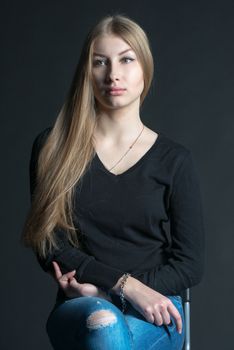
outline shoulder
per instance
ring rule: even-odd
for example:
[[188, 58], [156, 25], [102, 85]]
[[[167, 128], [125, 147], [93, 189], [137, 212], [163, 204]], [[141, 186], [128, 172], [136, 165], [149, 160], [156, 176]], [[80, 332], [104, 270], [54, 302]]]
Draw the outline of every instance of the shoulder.
[[147, 127], [146, 128], [147, 132], [146, 136], [147, 140], [153, 140], [156, 136], [156, 141], [155, 143], [158, 147], [157, 143], [160, 144], [160, 151], [164, 152], [165, 153], [178, 154], [176, 155], [186, 156], [189, 152], [190, 154], [190, 149], [179, 141], [177, 141], [163, 132], [153, 130]]
[[45, 141], [47, 136], [52, 129], [52, 127], [47, 127], [39, 132], [34, 138], [33, 144], [32, 146], [30, 160], [29, 164], [30, 180], [30, 189], [31, 197], [33, 193], [35, 188], [36, 182], [37, 173], [38, 159], [40, 152], [41, 148]]
[[191, 192], [194, 187], [199, 181], [199, 174], [196, 162], [193, 153], [190, 148], [186, 145], [167, 136], [168, 135], [163, 134], [161, 141], [161, 146], [162, 150], [161, 153], [161, 159], [168, 175], [172, 180], [174, 186], [181, 184], [181, 186], [190, 186]]
[[162, 132], [160, 133], [159, 131], [159, 145], [161, 157], [164, 160], [168, 162], [176, 164], [176, 167], [183, 163], [186, 158], [192, 157], [192, 153], [190, 148], [186, 145], [181, 142], [176, 140]]
[[161, 137], [162, 141], [161, 141], [164, 145], [164, 146], [167, 151], [176, 152], [174, 153], [186, 155], [191, 152], [187, 145], [184, 144], [179, 141], [176, 140], [164, 133], [159, 133], [159, 134]]
[[31, 163], [34, 162], [38, 161], [37, 160], [41, 149], [46, 140], [46, 139], [50, 132], [53, 128], [54, 127], [50, 126], [42, 130], [39, 133], [38, 132], [34, 138], [32, 145], [31, 154]]
[[34, 137], [33, 144], [32, 149], [33, 147], [33, 151], [38, 152], [41, 148], [45, 142], [47, 138], [47, 137], [53, 128], [54, 127], [50, 126], [42, 130]]
[[150, 152], [150, 158], [154, 160], [152, 164], [156, 166], [160, 163], [160, 170], [164, 171], [172, 176], [178, 169], [183, 167], [187, 163], [192, 163], [192, 155], [191, 151], [188, 146], [179, 141], [175, 140], [174, 138], [169, 136], [163, 132], [147, 128], [147, 136], [149, 140], [155, 138], [156, 135], [156, 140]]
[[176, 179], [182, 178], [182, 176], [193, 177], [196, 171], [196, 163], [192, 152], [190, 148], [185, 144], [181, 142], [176, 140], [162, 132], [158, 132], [159, 136], [156, 144], [150, 156], [151, 161], [150, 164], [156, 170], [159, 177], [166, 180], [170, 184], [175, 183]]
[[40, 148], [45, 141], [50, 132], [53, 128], [54, 127], [50, 126], [42, 130], [35, 136], [33, 144], [36, 146]]

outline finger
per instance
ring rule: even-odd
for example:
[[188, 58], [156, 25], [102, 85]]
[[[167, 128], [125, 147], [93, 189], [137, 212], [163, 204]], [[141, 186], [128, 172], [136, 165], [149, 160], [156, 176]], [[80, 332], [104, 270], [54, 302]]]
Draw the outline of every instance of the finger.
[[71, 271], [65, 274], [62, 274], [62, 273], [58, 264], [56, 261], [52, 261], [55, 271], [55, 275], [57, 280], [67, 280], [68, 278], [72, 278], [76, 272], [76, 270]]
[[69, 286], [73, 288], [74, 288], [79, 291], [80, 294], [82, 291], [82, 286], [77, 282], [75, 278], [74, 278], [70, 281], [69, 282]]
[[174, 305], [172, 302], [168, 307], [168, 310], [175, 320], [175, 321], [177, 328], [178, 332], [181, 333], [182, 331], [182, 319], [180, 314], [178, 310]]
[[66, 274], [67, 277], [69, 282], [74, 281], [72, 280], [76, 281], [76, 280], [74, 276], [76, 272], [76, 270], [72, 271]]
[[55, 271], [55, 276], [58, 281], [62, 276], [62, 273], [59, 266], [56, 261], [52, 261], [53, 266]]
[[70, 271], [68, 272], [63, 274], [64, 278], [66, 275], [66, 277], [71, 278], [75, 275], [76, 271], [77, 270], [72, 270], [74, 271]]
[[137, 311], [139, 311], [144, 316], [147, 321], [153, 324], [155, 322], [154, 315], [151, 313], [142, 312], [140, 308], [139, 310], [136, 306]]
[[163, 321], [164, 324], [169, 325], [171, 321], [170, 315], [168, 311], [167, 310], [163, 310], [165, 311], [161, 312], [161, 314]]
[[154, 320], [154, 323], [156, 323], [156, 325], [161, 326], [163, 324], [163, 320], [161, 314], [157, 311], [155, 310], [153, 314], [155, 322]]
[[74, 277], [75, 271], [70, 271], [72, 272], [69, 272], [65, 274], [62, 275], [59, 279], [59, 281], [63, 282], [66, 281], [64, 282], [69, 282], [74, 279]]

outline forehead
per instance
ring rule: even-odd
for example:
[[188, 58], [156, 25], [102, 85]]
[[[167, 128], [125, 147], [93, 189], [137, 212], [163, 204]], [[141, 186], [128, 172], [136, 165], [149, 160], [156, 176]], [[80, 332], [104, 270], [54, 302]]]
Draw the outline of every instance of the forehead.
[[93, 49], [93, 54], [97, 53], [109, 56], [108, 55], [112, 54], [112, 55], [116, 54], [116, 55], [120, 54], [120, 52], [130, 49], [129, 53], [134, 52], [134, 51], [128, 43], [119, 36], [111, 34], [106, 34], [97, 37], [94, 42]]

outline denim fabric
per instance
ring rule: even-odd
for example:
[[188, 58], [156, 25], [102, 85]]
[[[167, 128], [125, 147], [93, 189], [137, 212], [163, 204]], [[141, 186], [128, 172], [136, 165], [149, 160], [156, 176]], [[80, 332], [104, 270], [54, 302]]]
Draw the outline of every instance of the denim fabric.
[[[163, 350], [181, 350], [184, 342], [184, 315], [181, 296], [167, 296], [178, 309], [182, 317], [183, 324], [182, 335], [177, 332], [176, 326], [173, 318], [171, 316], [171, 325], [166, 325], [158, 326], [147, 321], [144, 316], [140, 313], [127, 301], [127, 306], [124, 315], [121, 310], [121, 304], [118, 296], [114, 296], [111, 302], [99, 297], [80, 297], [72, 299], [68, 299], [61, 303], [56, 304], [50, 314], [46, 324], [46, 328], [52, 347], [56, 350], [154, 350], [158, 349]], [[102, 310], [109, 310], [112, 318], [99, 320], [97, 324], [89, 322], [89, 316], [93, 313]]]

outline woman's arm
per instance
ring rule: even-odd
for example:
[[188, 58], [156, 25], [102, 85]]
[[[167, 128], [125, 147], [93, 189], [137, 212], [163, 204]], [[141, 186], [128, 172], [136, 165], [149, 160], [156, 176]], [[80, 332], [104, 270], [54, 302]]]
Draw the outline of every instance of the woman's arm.
[[[159, 269], [154, 268], [139, 275], [133, 274], [133, 277], [156, 291], [165, 295], [175, 295], [186, 289], [199, 283], [202, 278], [204, 269], [205, 239], [202, 203], [198, 174], [190, 150], [186, 155], [179, 167], [175, 175], [170, 198], [170, 209], [169, 207], [170, 221], [171, 239], [172, 243], [171, 248], [171, 254], [167, 263]], [[115, 288], [118, 289], [118, 283]]]
[[[102, 263], [96, 260], [95, 257], [89, 255], [71, 245], [67, 238], [66, 232], [62, 229], [57, 229], [55, 232], [55, 237], [59, 247], [59, 250], [53, 250], [51, 254], [48, 254], [46, 258], [41, 258], [37, 253], [36, 256], [40, 265], [45, 272], [54, 272], [52, 261], [56, 261], [59, 265], [63, 275], [76, 269], [75, 277], [78, 282], [82, 283], [86, 282], [91, 283], [99, 287], [103, 287], [108, 289], [112, 287], [125, 272]], [[30, 160], [29, 170], [30, 180], [30, 189], [31, 201], [36, 183], [36, 174], [37, 162], [40, 150], [48, 135], [52, 128], [49, 127], [37, 135], [33, 143]]]
[[[181, 332], [182, 328], [182, 321], [178, 311], [173, 306], [170, 301], [166, 296], [180, 294], [183, 290], [196, 284], [201, 280], [203, 274], [204, 256], [204, 228], [201, 197], [198, 176], [195, 169], [191, 153], [189, 152], [180, 167], [175, 176], [170, 201], [171, 239], [172, 239], [171, 256], [166, 264], [159, 269], [155, 268], [140, 275], [141, 276], [128, 277], [124, 289], [125, 298], [150, 322], [154, 322], [158, 325], [169, 324], [172, 315], [175, 319], [178, 331]], [[121, 277], [110, 291], [120, 296], [120, 291]]]
[[54, 261], [53, 260], [54, 273], [50, 273], [56, 282], [63, 291], [67, 298], [75, 298], [83, 296], [92, 296], [99, 297], [105, 299], [109, 301], [113, 301], [112, 300], [111, 296], [99, 288], [94, 285], [87, 283], [83, 283], [81, 284], [77, 282], [74, 276], [75, 274], [75, 270], [74, 270], [63, 275], [58, 264]]

